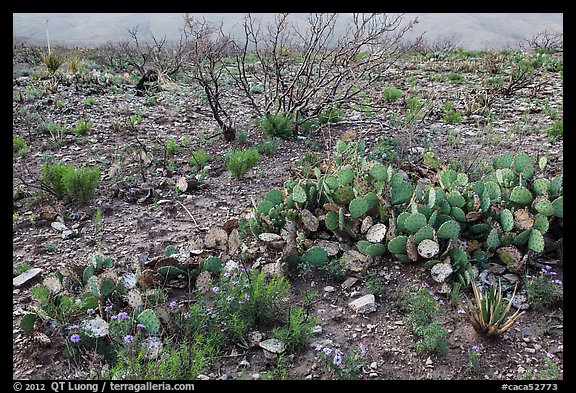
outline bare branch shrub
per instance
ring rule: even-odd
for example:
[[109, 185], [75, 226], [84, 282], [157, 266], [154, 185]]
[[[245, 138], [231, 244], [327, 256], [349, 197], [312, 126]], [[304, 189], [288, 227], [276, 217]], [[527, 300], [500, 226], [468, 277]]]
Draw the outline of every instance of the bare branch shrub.
[[527, 48], [531, 50], [544, 50], [550, 53], [563, 53], [563, 33], [551, 31], [547, 29], [543, 31], [538, 33], [534, 37], [525, 40], [520, 43], [520, 47], [524, 49]]
[[185, 65], [186, 73], [201, 86], [212, 112], [213, 117], [220, 127], [223, 133], [224, 139], [228, 141], [235, 139], [235, 132], [232, 120], [223, 104], [222, 77], [226, 75], [227, 66], [225, 59], [231, 56], [234, 52], [235, 45], [232, 39], [222, 31], [222, 25], [217, 31], [205, 20], [198, 20], [186, 13], [184, 34], [188, 43], [188, 51]]
[[[402, 37], [417, 23], [416, 19], [402, 26], [403, 15], [389, 16], [385, 14], [354, 14], [344, 33], [336, 33], [335, 28], [338, 14], [309, 14], [306, 27], [297, 26], [288, 20], [288, 14], [279, 14], [264, 29], [261, 23], [248, 14], [243, 21], [244, 41], [236, 58], [237, 72], [234, 76], [258, 116], [282, 113], [292, 115], [295, 122], [294, 132], [298, 132], [298, 125], [308, 120], [318, 117], [322, 110], [350, 104], [355, 98], [372, 86], [399, 57]], [[261, 98], [256, 96], [252, 88], [255, 83], [263, 87]]]

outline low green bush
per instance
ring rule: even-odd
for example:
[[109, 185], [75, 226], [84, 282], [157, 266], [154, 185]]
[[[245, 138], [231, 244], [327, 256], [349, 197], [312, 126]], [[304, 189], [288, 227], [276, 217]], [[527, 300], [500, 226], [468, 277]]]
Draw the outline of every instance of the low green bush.
[[71, 165], [62, 163], [58, 164], [49, 163], [42, 166], [41, 169], [40, 179], [43, 184], [49, 188], [47, 189], [59, 199], [78, 204], [82, 204], [93, 197], [100, 181], [100, 173], [97, 167], [88, 168], [90, 167], [77, 168]]
[[226, 160], [226, 168], [230, 171], [234, 178], [239, 179], [244, 176], [247, 172], [258, 164], [260, 160], [260, 155], [257, 149], [252, 148], [250, 149], [233, 151]]

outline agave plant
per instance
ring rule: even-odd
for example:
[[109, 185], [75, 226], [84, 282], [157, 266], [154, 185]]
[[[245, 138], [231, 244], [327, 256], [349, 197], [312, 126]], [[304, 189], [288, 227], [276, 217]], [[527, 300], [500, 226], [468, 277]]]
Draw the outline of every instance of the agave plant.
[[472, 286], [475, 302], [470, 301], [465, 294], [466, 304], [462, 304], [464, 310], [468, 316], [475, 330], [479, 333], [489, 336], [496, 336], [508, 330], [519, 318], [524, 312], [519, 309], [511, 316], [507, 318], [516, 291], [516, 287], [506, 306], [503, 300], [500, 280], [497, 287], [492, 284], [486, 294], [482, 294], [477, 287], [475, 281], [472, 281]]

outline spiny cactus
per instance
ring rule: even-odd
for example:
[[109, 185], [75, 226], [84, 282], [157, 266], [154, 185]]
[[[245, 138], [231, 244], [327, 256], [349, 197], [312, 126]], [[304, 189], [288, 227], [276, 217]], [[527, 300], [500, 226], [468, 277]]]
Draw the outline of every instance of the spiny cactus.
[[559, 196], [559, 197], [555, 199], [552, 203], [552, 205], [554, 209], [554, 214], [556, 217], [563, 218], [563, 196]]
[[386, 181], [388, 172], [386, 167], [380, 163], [376, 163], [371, 166], [371, 167], [369, 171], [369, 175], [375, 179], [379, 181]]
[[161, 324], [158, 318], [153, 310], [149, 309], [145, 309], [136, 317], [137, 321], [143, 324], [145, 328], [149, 333], [153, 334], [157, 333], [160, 329]]
[[514, 226], [514, 218], [512, 213], [509, 209], [505, 209], [501, 212], [500, 217], [500, 222], [502, 226], [502, 229], [507, 232], [512, 230]]
[[533, 251], [537, 253], [540, 253], [544, 251], [544, 247], [545, 245], [543, 236], [541, 232], [537, 229], [532, 229], [529, 236], [528, 241], [528, 248]]
[[463, 196], [457, 191], [451, 191], [446, 197], [446, 199], [451, 206], [454, 207], [462, 208], [466, 203], [466, 202]]
[[292, 191], [292, 195], [294, 202], [296, 202], [302, 204], [306, 203], [307, 199], [307, 196], [305, 191], [303, 187], [299, 185], [295, 185]]
[[224, 261], [221, 259], [217, 257], [209, 257], [202, 260], [201, 259], [200, 266], [200, 270], [203, 271], [208, 271], [212, 273], [218, 273], [223, 269], [224, 265]]
[[427, 224], [427, 220], [425, 215], [421, 213], [413, 213], [406, 218], [404, 222], [404, 226], [409, 233], [415, 233]]
[[545, 199], [541, 199], [534, 203], [533, 208], [539, 213], [545, 216], [551, 216], [555, 214], [555, 209], [553, 205], [549, 200]]
[[100, 280], [99, 291], [101, 296], [105, 298], [106, 298], [110, 297], [116, 288], [116, 284], [111, 278], [107, 277], [102, 277]]
[[516, 185], [510, 194], [509, 199], [510, 201], [518, 204], [524, 206], [529, 205], [532, 201], [533, 199], [532, 195], [528, 189], [522, 186], [517, 186]]
[[427, 225], [426, 225], [422, 227], [414, 234], [413, 238], [415, 243], [418, 244], [427, 239], [432, 240], [434, 240], [435, 236], [435, 231], [431, 226]]
[[397, 205], [409, 202], [412, 197], [413, 189], [412, 185], [407, 182], [401, 181], [401, 182], [391, 186], [390, 191], [390, 200], [393, 205]]
[[325, 218], [325, 225], [327, 229], [331, 230], [335, 230], [339, 228], [339, 214], [335, 212], [331, 211], [330, 211], [326, 213]]
[[533, 180], [532, 185], [532, 189], [536, 195], [541, 195], [545, 194], [548, 190], [550, 183], [551, 182], [547, 179], [543, 178], [538, 178]]
[[454, 239], [458, 237], [460, 232], [460, 226], [455, 220], [450, 220], [443, 223], [439, 228], [437, 232], [438, 238], [445, 239]]
[[307, 265], [314, 267], [319, 267], [324, 265], [328, 261], [328, 257], [327, 252], [324, 248], [317, 246], [313, 246], [306, 251], [301, 257], [301, 262]]
[[354, 192], [351, 186], [345, 185], [347, 186], [340, 186], [335, 189], [333, 193], [333, 197], [335, 202], [341, 205], [346, 205], [350, 203], [355, 197]]
[[373, 257], [380, 256], [384, 254], [386, 250], [386, 246], [382, 243], [372, 243], [365, 240], [361, 240], [356, 243], [357, 250], [364, 254]]
[[500, 246], [501, 245], [501, 241], [500, 234], [497, 228], [492, 228], [486, 240], [486, 245], [488, 249], [494, 249]]
[[388, 249], [391, 253], [396, 254], [406, 254], [406, 246], [408, 238], [407, 236], [401, 235], [395, 237], [388, 242]]
[[349, 206], [349, 210], [352, 217], [353, 218], [358, 218], [367, 213], [369, 209], [369, 205], [367, 201], [362, 197], [357, 197], [350, 202]]
[[495, 158], [494, 157], [493, 163], [493, 167], [496, 169], [510, 168], [514, 160], [514, 156], [510, 153], [502, 153]]

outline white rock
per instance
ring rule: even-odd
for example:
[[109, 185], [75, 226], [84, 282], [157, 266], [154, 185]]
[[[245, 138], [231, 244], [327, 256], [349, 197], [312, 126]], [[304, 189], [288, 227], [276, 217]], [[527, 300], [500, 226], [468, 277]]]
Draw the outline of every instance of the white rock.
[[13, 286], [17, 288], [34, 278], [42, 272], [42, 269], [38, 268], [32, 268], [14, 278], [13, 279]]
[[367, 294], [349, 303], [348, 306], [354, 311], [361, 314], [366, 313], [372, 312], [376, 311], [376, 307], [375, 298], [373, 294]]
[[259, 342], [259, 346], [264, 349], [264, 350], [274, 354], [280, 354], [284, 352], [286, 348], [284, 343], [283, 342], [279, 340], [274, 338], [269, 338], [271, 339], [264, 340]]
[[369, 228], [366, 234], [366, 239], [371, 242], [374, 243], [380, 243], [385, 237], [387, 228], [386, 225], [385, 225], [381, 223], [377, 223]]
[[324, 289], [325, 292], [334, 292], [335, 290], [336, 289], [332, 286], [325, 286]]

